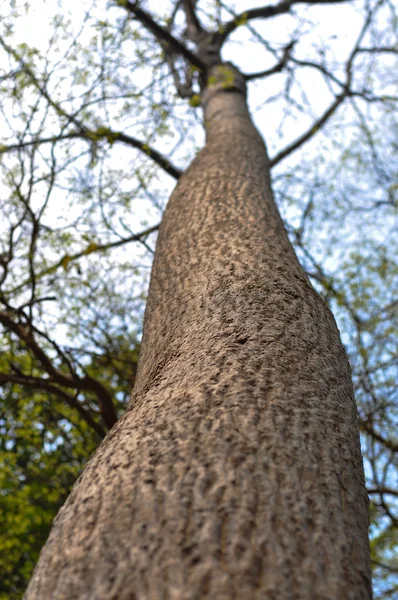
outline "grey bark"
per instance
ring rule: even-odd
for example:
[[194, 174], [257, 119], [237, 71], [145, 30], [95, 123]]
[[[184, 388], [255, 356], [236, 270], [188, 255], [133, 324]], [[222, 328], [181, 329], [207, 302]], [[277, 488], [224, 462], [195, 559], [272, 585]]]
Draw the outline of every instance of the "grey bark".
[[355, 404], [348, 362], [331, 312], [311, 286], [288, 239], [271, 192], [266, 149], [248, 114], [243, 84], [235, 70], [215, 69], [216, 83], [204, 93], [207, 144], [178, 183], [163, 217], [152, 274], [137, 383], [129, 408], [93, 456], [56, 519], [24, 600], [233, 600], [365, 600], [371, 598], [367, 528], [367, 505]]

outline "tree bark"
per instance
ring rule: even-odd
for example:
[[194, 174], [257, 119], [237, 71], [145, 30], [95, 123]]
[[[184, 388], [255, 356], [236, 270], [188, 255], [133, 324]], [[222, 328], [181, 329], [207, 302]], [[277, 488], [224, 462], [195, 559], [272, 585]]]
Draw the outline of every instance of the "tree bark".
[[263, 599], [272, 600], [365, 600], [371, 598], [367, 530], [368, 518], [356, 410], [348, 362], [332, 314], [310, 284], [287, 237], [271, 192], [267, 153], [247, 109], [243, 82], [238, 73], [226, 65], [213, 69], [212, 83], [203, 93], [207, 143], [177, 185], [166, 210], [160, 230], [149, 293], [138, 376], [130, 407], [95, 453], [58, 516], [25, 596], [25, 600], [202, 600]]

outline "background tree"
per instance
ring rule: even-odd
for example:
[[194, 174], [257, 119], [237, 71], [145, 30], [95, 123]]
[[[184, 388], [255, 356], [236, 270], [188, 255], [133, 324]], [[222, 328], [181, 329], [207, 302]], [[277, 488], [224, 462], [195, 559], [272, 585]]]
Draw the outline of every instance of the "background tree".
[[[48, 48], [23, 42], [19, 27], [25, 7], [14, 2], [2, 22], [2, 86], [5, 133], [1, 150], [3, 179], [0, 320], [3, 329], [1, 365], [5, 420], [2, 424], [2, 456], [5, 478], [1, 509], [9, 520], [9, 535], [4, 539], [10, 574], [3, 585], [5, 597], [19, 593], [34, 560], [32, 550], [42, 542], [53, 512], [62, 502], [75, 475], [104, 432], [113, 425], [125, 402], [134, 371], [131, 351], [140, 339], [143, 299], [158, 223], [172, 183], [163, 172], [177, 179], [202, 141], [197, 109], [201, 65], [197, 50], [205, 38], [201, 28], [217, 32], [213, 43], [225, 42], [222, 56], [240, 66], [257, 91], [253, 98], [254, 117], [266, 136], [273, 166], [273, 186], [293, 243], [314, 284], [335, 311], [350, 356], [359, 405], [369, 491], [371, 496], [372, 545], [377, 597], [392, 597], [397, 588], [396, 539], [396, 363], [396, 239], [393, 235], [397, 197], [397, 167], [390, 158], [396, 148], [396, 17], [394, 5], [384, 1], [345, 6], [338, 31], [324, 26], [341, 7], [315, 7], [286, 2], [249, 11], [230, 5], [197, 3], [195, 13], [190, 3], [164, 4], [161, 10], [152, 3], [86, 6], [68, 16], [65, 7], [48, 17]], [[41, 489], [39, 503], [46, 499], [47, 509], [37, 510], [38, 469], [43, 475], [59, 465], [54, 491]], [[21, 504], [19, 525], [10, 515], [16, 497]], [[253, 47], [259, 58], [258, 74], [252, 73]], [[344, 17], [350, 23], [351, 37], [343, 30]], [[48, 16], [42, 14], [42, 29]]]

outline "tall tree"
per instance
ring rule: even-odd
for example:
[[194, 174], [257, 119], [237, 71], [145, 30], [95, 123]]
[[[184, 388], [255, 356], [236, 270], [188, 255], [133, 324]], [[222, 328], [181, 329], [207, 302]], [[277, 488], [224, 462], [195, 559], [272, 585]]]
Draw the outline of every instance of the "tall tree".
[[[3, 153], [18, 152], [23, 169], [9, 172], [16, 191], [15, 203], [24, 207], [19, 221], [11, 225], [9, 251], [3, 257], [3, 283], [8, 276], [12, 284], [3, 295], [0, 319], [12, 345], [11, 371], [2, 375], [3, 384], [36, 387], [62, 399], [98, 434], [115, 423], [117, 400], [109, 390], [115, 384], [82, 359], [75, 348], [65, 351], [36, 322], [44, 318], [42, 306], [53, 299], [38, 292], [60, 267], [67, 274], [77, 262], [135, 241], [145, 242], [156, 227], [120, 237], [105, 213], [118, 189], [117, 177], [100, 184], [100, 201], [103, 223], [118, 239], [99, 243], [86, 234], [84, 249], [69, 250], [51, 265], [43, 261], [43, 228], [50, 241], [53, 233], [42, 220], [46, 204], [37, 211], [32, 187], [43, 181], [50, 183], [46, 203], [54, 186], [64, 184], [57, 148], [64, 142], [84, 141], [89, 147], [91, 173], [97, 168], [105, 141], [112, 147], [121, 143], [134, 147], [179, 181], [161, 223], [149, 292], [139, 371], [129, 409], [98, 449], [56, 521], [25, 598], [116, 597], [120, 598], [185, 597], [292, 597], [354, 598], [370, 597], [367, 533], [367, 504], [360, 453], [357, 420], [348, 364], [331, 314], [300, 267], [275, 204], [270, 187], [270, 170], [316, 135], [346, 102], [395, 103], [394, 97], [381, 97], [359, 80], [357, 63], [365, 57], [396, 52], [392, 45], [369, 46], [369, 33], [382, 2], [366, 6], [364, 21], [341, 69], [332, 69], [319, 52], [319, 62], [297, 54], [297, 31], [276, 51], [265, 41], [268, 52], [276, 56], [274, 66], [247, 75], [221, 58], [227, 41], [243, 25], [291, 12], [294, 1], [234, 13], [219, 3], [213, 23], [195, 2], [177, 2], [166, 21], [137, 3], [118, 2], [127, 18], [114, 28], [121, 33], [110, 36], [111, 25], [101, 20], [104, 48], [100, 83], [106, 86], [106, 40], [120, 46], [128, 37], [131, 18], [160, 43], [152, 56], [168, 67], [179, 97], [203, 108], [207, 144], [183, 175], [158, 149], [106, 123], [104, 127], [89, 105], [113, 102], [105, 88], [97, 99], [90, 85], [77, 111], [73, 105], [77, 98], [58, 101], [46, 67], [44, 78], [36, 76], [32, 52], [25, 47], [15, 48], [5, 36], [1, 42], [23, 80], [62, 124], [59, 133], [48, 135], [41, 124], [31, 139], [24, 134], [13, 144], [2, 146]], [[319, 72], [328, 83], [334, 98], [309, 127], [270, 159], [250, 118], [246, 102], [246, 83], [287, 71], [286, 93], [291, 103], [289, 76], [298, 67]], [[329, 295], [353, 313], [359, 331], [363, 324], [363, 309], [339, 292], [338, 284], [324, 276], [323, 266], [304, 248], [304, 261]], [[15, 233], [27, 217], [32, 236], [27, 241], [28, 276], [21, 284], [8, 266], [15, 260]], [[299, 251], [314, 202], [315, 183], [294, 237]], [[159, 132], [167, 121], [162, 86], [154, 90]], [[90, 177], [79, 184], [88, 200], [93, 195]], [[30, 361], [15, 361], [21, 346], [28, 350]], [[94, 271], [84, 284], [92, 291], [98, 284]], [[87, 85], [88, 72], [79, 71], [77, 85]], [[37, 163], [50, 165], [48, 175], [37, 174]], [[365, 417], [366, 428], [375, 436], [373, 419]], [[52, 148], [49, 157], [36, 152], [47, 145]], [[31, 292], [15, 304], [22, 288]], [[117, 87], [125, 68], [120, 62]], [[143, 30], [134, 29], [139, 45]], [[109, 288], [109, 311], [114, 298]], [[366, 122], [363, 133], [372, 138]], [[101, 324], [102, 315], [89, 323]], [[90, 410], [95, 398], [98, 412]], [[64, 243], [76, 245], [67, 235]], [[147, 191], [147, 179], [139, 184]], [[102, 333], [109, 345], [109, 332]]]
[[[124, 2], [127, 9], [156, 35], [172, 65], [177, 53], [200, 70], [201, 99], [207, 136], [206, 145], [181, 179], [167, 207], [160, 230], [148, 297], [141, 357], [134, 395], [129, 409], [94, 455], [57, 519], [34, 574], [26, 598], [159, 598], [174, 595], [181, 598], [263, 597], [268, 596], [307, 598], [370, 598], [370, 568], [367, 535], [368, 517], [355, 405], [348, 364], [332, 315], [309, 283], [294, 254], [271, 194], [268, 155], [247, 111], [245, 77], [220, 57], [223, 40], [235, 27], [236, 19], [217, 32], [206, 32], [199, 23], [192, 3], [185, 2], [188, 36], [198, 47], [195, 54], [158, 25], [138, 4]], [[246, 18], [288, 11], [291, 2], [246, 13]], [[187, 86], [178, 81], [183, 96]]]

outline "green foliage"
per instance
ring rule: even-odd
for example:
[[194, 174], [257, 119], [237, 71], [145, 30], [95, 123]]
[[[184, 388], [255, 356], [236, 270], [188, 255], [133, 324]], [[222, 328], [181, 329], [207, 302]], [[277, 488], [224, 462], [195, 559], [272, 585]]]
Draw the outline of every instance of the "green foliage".
[[[62, 398], [55, 393], [44, 392], [16, 384], [7, 384], [2, 391], [0, 431], [0, 520], [2, 527], [0, 538], [0, 568], [2, 575], [0, 583], [0, 600], [18, 600], [25, 589], [41, 548], [47, 537], [54, 517], [65, 500], [85, 464], [100, 440], [98, 434], [82, 419], [76, 410], [66, 405]], [[120, 410], [125, 407], [133, 383], [139, 347], [128, 347], [125, 339], [120, 339], [120, 346], [116, 349], [118, 341], [114, 339], [112, 356], [94, 355], [85, 371], [92, 377], [110, 387]], [[98, 409], [91, 398], [91, 412], [94, 419], [98, 419]], [[25, 354], [19, 356], [19, 368], [27, 367]], [[11, 358], [3, 355], [1, 359], [3, 365]], [[90, 404], [90, 396], [83, 401]], [[16, 356], [12, 360], [15, 365]]]
[[4, 416], [1, 420], [0, 478], [0, 520], [2, 524], [2, 532], [0, 538], [0, 568], [2, 575], [0, 585], [0, 596], [2, 600], [19, 599], [27, 583], [41, 548], [48, 535], [53, 518], [65, 499], [90, 454], [95, 448], [98, 441], [88, 427], [78, 421], [77, 415], [63, 406], [55, 396], [26, 392], [17, 386], [10, 386], [4, 390], [3, 405]]

